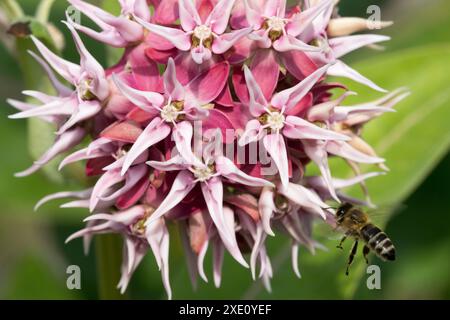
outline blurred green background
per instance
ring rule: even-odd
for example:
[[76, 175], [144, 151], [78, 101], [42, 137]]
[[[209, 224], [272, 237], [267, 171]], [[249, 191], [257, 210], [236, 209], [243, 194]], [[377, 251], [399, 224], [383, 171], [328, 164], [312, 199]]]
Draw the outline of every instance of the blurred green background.
[[[405, 207], [388, 222], [386, 231], [395, 242], [399, 260], [391, 264], [380, 264], [382, 271], [382, 290], [368, 290], [365, 284], [366, 276], [362, 272], [362, 278], [338, 276], [337, 285], [347, 286], [352, 281], [352, 295], [343, 295], [333, 282], [324, 281], [323, 273], [344, 273], [346, 254], [339, 255], [333, 266], [327, 265], [327, 258], [335, 249], [335, 241], [324, 241], [330, 250], [313, 256], [305, 252], [301, 252], [300, 263], [303, 278], [299, 280], [293, 276], [283, 239], [269, 243], [274, 266], [273, 294], [266, 294], [259, 283], [253, 283], [248, 271], [242, 269], [227, 256], [224, 268], [222, 289], [215, 289], [212, 283], [200, 285], [195, 293], [191, 288], [179, 242], [176, 236], [172, 236], [171, 263], [171, 280], [175, 298], [272, 298], [333, 299], [344, 298], [369, 299], [450, 299], [450, 207], [449, 203], [450, 159], [445, 149], [435, 156], [437, 166], [418, 177], [413, 191], [403, 202]], [[27, 148], [27, 121], [8, 120], [6, 116], [14, 112], [5, 102], [6, 98], [21, 98], [20, 91], [24, 89], [20, 69], [4, 47], [0, 45], [0, 151], [0, 299], [98, 299], [94, 250], [87, 257], [83, 255], [81, 241], [76, 241], [64, 246], [64, 239], [83, 225], [81, 221], [87, 212], [70, 209], [59, 209], [56, 203], [47, 205], [36, 213], [32, 211], [35, 202], [48, 193], [80, 188], [70, 181], [50, 182], [41, 172], [26, 178], [14, 178], [13, 173], [27, 168], [32, 161]], [[440, 59], [442, 69], [450, 68], [450, 2], [446, 0], [393, 0], [389, 1], [363, 0], [341, 0], [340, 11], [343, 16], [367, 16], [366, 8], [373, 4], [381, 6], [382, 20], [395, 20], [394, 26], [381, 32], [393, 36], [383, 52], [364, 49], [347, 57], [345, 61], [352, 65], [363, 66], [365, 62], [392, 56], [402, 57], [402, 53], [420, 47], [419, 64], [425, 59]], [[152, 256], [148, 255], [131, 282], [127, 298], [161, 299], [165, 297], [159, 274]], [[402, 84], [421, 91], [420, 80], [415, 72], [415, 60], [405, 60], [397, 69], [377, 70], [389, 77], [391, 72], [402, 73]], [[82, 272], [82, 289], [70, 291], [66, 287], [66, 267], [72, 264], [80, 265]], [[59, 21], [64, 18], [65, 1], [56, 1], [50, 20], [63, 30]], [[88, 48], [106, 66], [106, 54], [104, 48], [83, 36]], [[414, 110], [415, 100], [422, 108], [433, 96], [420, 98], [413, 93], [407, 105]], [[69, 39], [64, 51], [65, 57], [74, 61], [78, 59], [73, 44]], [[450, 90], [450, 83], [434, 82], [434, 74], [428, 74], [428, 86], [442, 87], [441, 91]], [[19, 1], [30, 15], [34, 11], [37, 0]], [[447, 126], [443, 131], [442, 140], [449, 141], [450, 128], [447, 117]], [[406, 143], [409, 148], [414, 148], [421, 138]], [[440, 72], [438, 66], [428, 72]], [[429, 123], [430, 128], [441, 123]], [[430, 156], [434, 142], [430, 141]], [[445, 108], [450, 108], [447, 100]], [[369, 78], [373, 75], [365, 72]]]

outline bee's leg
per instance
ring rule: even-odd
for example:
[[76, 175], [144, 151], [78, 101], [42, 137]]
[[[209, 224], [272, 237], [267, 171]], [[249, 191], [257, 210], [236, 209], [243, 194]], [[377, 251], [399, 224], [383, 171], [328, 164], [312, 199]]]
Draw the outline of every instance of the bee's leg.
[[345, 235], [340, 241], [338, 245], [336, 247], [340, 249], [343, 249], [342, 245], [344, 241], [345, 241], [347, 237]]
[[366, 244], [363, 248], [363, 255], [367, 265], [368, 263], [369, 265], [369, 262], [367, 257], [368, 253], [369, 255], [370, 249]]
[[355, 241], [350, 253], [347, 264], [346, 273], [347, 277], [349, 274], [349, 268], [353, 261], [355, 255], [357, 251], [358, 245], [358, 241]]

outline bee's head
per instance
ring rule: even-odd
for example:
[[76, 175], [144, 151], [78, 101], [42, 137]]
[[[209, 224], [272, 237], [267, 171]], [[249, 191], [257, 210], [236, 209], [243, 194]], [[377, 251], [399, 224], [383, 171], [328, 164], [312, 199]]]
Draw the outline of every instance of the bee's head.
[[341, 217], [347, 212], [354, 207], [353, 206], [353, 205], [349, 203], [344, 203], [337, 209], [336, 213], [337, 217]]

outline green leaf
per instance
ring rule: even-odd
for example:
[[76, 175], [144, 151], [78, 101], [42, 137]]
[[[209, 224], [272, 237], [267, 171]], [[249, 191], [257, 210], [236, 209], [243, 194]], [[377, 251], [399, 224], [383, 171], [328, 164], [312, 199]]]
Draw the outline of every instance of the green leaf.
[[[447, 123], [450, 118], [450, 92], [447, 87], [450, 82], [450, 66], [447, 62], [450, 51], [450, 46], [430, 46], [400, 52], [393, 54], [380, 54], [376, 57], [357, 64], [354, 68], [389, 90], [408, 85], [413, 94], [396, 107], [398, 112], [394, 114], [386, 114], [373, 122], [365, 128], [364, 137], [386, 161], [391, 170], [388, 174], [368, 181], [369, 191], [375, 203], [383, 205], [402, 202], [412, 193], [447, 152], [450, 144], [450, 128]], [[187, 272], [183, 270], [174, 278], [173, 287], [176, 298], [243, 298], [310, 299], [327, 298], [331, 299], [352, 298], [362, 276], [365, 271], [365, 266], [359, 256], [352, 267], [349, 278], [344, 275], [349, 246], [342, 252], [335, 248], [338, 240], [319, 239], [330, 250], [317, 252], [314, 256], [303, 250], [300, 254], [300, 266], [303, 278], [299, 281], [291, 271], [289, 245], [289, 240], [277, 233], [277, 238], [269, 240], [269, 253], [273, 261], [274, 277], [272, 282], [273, 294], [267, 294], [259, 282], [252, 283], [248, 272], [229, 259], [224, 263], [223, 288], [217, 291], [211, 284], [201, 284], [199, 290], [195, 293], [186, 285], [188, 281]], [[348, 100], [349, 105], [377, 98], [381, 95], [355, 83], [338, 79], [360, 94]], [[333, 176], [344, 177], [349, 176], [349, 169], [341, 163], [332, 166]], [[387, 222], [388, 216], [383, 221]]]

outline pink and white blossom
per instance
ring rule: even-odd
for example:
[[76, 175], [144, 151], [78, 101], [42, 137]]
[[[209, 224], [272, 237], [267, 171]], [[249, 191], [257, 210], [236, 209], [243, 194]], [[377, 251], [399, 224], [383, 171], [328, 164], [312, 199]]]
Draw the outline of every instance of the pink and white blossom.
[[[230, 276], [223, 268], [224, 256], [228, 254], [239, 264], [249, 269], [253, 280], [260, 279], [270, 292], [270, 281], [277, 273], [271, 261], [266, 239], [284, 232], [289, 238], [293, 271], [299, 278], [298, 252], [302, 246], [312, 253], [324, 247], [314, 239], [313, 222], [333, 226], [335, 219], [334, 205], [342, 201], [373, 207], [365, 181], [388, 173], [386, 161], [362, 136], [365, 124], [376, 118], [388, 115], [410, 93], [404, 88], [395, 90], [374, 101], [353, 105], [343, 105], [356, 93], [344, 85], [329, 81], [329, 75], [346, 77], [380, 91], [386, 91], [343, 62], [344, 55], [363, 47], [372, 46], [390, 39], [381, 35], [351, 34], [367, 29], [367, 20], [351, 17], [339, 17], [334, 0], [306, 0], [291, 7], [283, 0], [119, 0], [120, 14], [116, 16], [83, 0], [68, 0], [100, 29], [94, 30], [70, 19], [66, 23], [81, 58], [77, 65], [60, 57], [35, 37], [31, 38], [40, 54], [29, 52], [46, 72], [56, 95], [33, 90], [24, 90], [27, 101], [7, 100], [19, 112], [9, 117], [14, 119], [37, 118], [54, 126], [56, 135], [53, 145], [28, 169], [16, 175], [25, 176], [35, 172], [59, 155], [65, 155], [58, 168], [62, 174], [75, 163], [82, 163], [90, 185], [79, 191], [64, 191], [46, 196], [36, 204], [36, 210], [49, 201], [70, 198], [60, 208], [81, 208], [90, 214], [85, 220], [86, 226], [69, 237], [67, 241], [82, 237], [86, 254], [94, 234], [117, 233], [123, 238], [121, 276], [117, 289], [124, 293], [144, 256], [152, 250], [169, 300], [172, 296], [169, 278], [169, 233], [177, 231], [169, 225], [178, 225], [192, 281], [195, 287], [197, 277], [210, 281], [204, 266], [206, 253], [212, 249], [213, 284], [217, 287]], [[108, 46], [125, 49], [119, 63], [104, 68], [85, 47], [77, 31]], [[335, 177], [327, 161], [332, 157], [343, 159], [355, 174], [344, 179]], [[356, 185], [361, 186], [366, 199], [351, 198], [343, 189]], [[360, 168], [360, 164], [377, 165], [380, 170], [367, 173]], [[319, 174], [311, 174], [310, 164], [317, 166]], [[391, 22], [380, 22], [381, 27], [388, 27]]]

